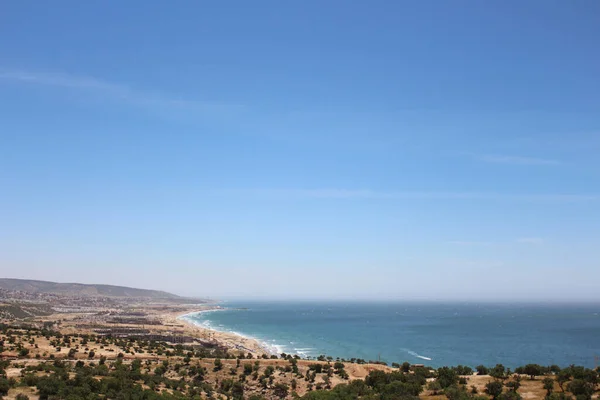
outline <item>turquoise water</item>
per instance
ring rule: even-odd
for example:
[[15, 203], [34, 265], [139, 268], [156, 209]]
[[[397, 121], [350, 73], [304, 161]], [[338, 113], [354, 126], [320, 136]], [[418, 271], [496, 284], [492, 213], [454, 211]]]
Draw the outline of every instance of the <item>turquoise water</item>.
[[194, 322], [217, 330], [233, 332], [259, 340], [274, 351], [298, 354], [304, 357], [315, 357], [322, 354], [345, 358], [353, 357], [374, 360], [380, 357], [382, 361], [420, 363], [436, 367], [444, 365], [493, 365], [500, 363], [513, 368], [528, 363], [595, 366], [594, 356], [600, 356], [600, 305], [510, 305], [486, 304], [351, 303], [282, 302], [224, 303], [225, 310], [185, 317]]

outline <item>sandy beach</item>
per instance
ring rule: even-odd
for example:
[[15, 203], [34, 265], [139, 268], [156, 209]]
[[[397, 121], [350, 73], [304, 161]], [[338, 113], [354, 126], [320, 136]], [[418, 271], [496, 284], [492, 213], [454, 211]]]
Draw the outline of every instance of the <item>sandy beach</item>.
[[162, 315], [160, 317], [165, 325], [178, 325], [189, 335], [205, 341], [215, 342], [225, 347], [229, 350], [246, 353], [251, 353], [256, 357], [264, 354], [271, 355], [272, 353], [268, 348], [255, 339], [247, 338], [237, 334], [228, 332], [222, 332], [199, 325], [187, 319], [188, 316], [205, 312], [211, 312], [223, 309], [219, 307], [209, 307], [201, 309], [189, 310], [185, 312], [175, 312]]

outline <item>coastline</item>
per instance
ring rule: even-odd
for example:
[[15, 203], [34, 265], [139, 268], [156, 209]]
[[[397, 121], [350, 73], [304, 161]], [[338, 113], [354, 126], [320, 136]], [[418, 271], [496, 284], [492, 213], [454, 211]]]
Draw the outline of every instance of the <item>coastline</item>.
[[245, 354], [250, 353], [255, 357], [260, 357], [263, 355], [271, 355], [276, 354], [267, 345], [260, 342], [259, 340], [236, 333], [216, 330], [195, 322], [189, 318], [192, 316], [204, 313], [226, 310], [218, 305], [211, 308], [188, 310], [184, 313], [179, 312], [163, 315], [165, 322], [170, 323], [183, 323], [183, 328], [187, 333], [204, 341], [217, 343], [231, 351], [240, 352]]

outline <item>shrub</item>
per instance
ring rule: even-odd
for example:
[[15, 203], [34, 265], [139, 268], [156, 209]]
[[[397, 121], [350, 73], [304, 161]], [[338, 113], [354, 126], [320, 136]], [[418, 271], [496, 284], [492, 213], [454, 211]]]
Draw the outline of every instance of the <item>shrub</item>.
[[5, 377], [0, 377], [0, 395], [6, 395], [8, 392], [11, 386], [8, 380], [9, 379], [3, 378]]
[[277, 383], [279, 384], [276, 384], [273, 390], [274, 394], [281, 399], [285, 398], [288, 395], [289, 389], [288, 385], [281, 383]]
[[503, 389], [503, 385], [501, 382], [497, 381], [493, 381], [488, 383], [487, 382], [485, 392], [490, 395], [493, 399], [497, 399], [502, 393]]
[[447, 367], [440, 367], [437, 372], [437, 380], [442, 388], [444, 389], [451, 386], [455, 385], [458, 381], [458, 376], [455, 370]]

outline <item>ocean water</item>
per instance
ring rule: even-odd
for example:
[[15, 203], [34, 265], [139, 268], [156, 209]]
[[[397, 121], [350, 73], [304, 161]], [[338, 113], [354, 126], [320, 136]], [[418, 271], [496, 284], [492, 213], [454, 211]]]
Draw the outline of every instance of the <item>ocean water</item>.
[[397, 303], [285, 302], [222, 303], [226, 309], [184, 317], [192, 322], [217, 330], [232, 332], [259, 340], [273, 351], [297, 354], [303, 357], [315, 357], [321, 354], [344, 358], [359, 358], [392, 362], [421, 363], [435, 367], [461, 364], [470, 366], [503, 364], [512, 368], [529, 363], [566, 366], [572, 364], [594, 367], [596, 363], [595, 356], [600, 356], [600, 305], [552, 304], [548, 305]]

